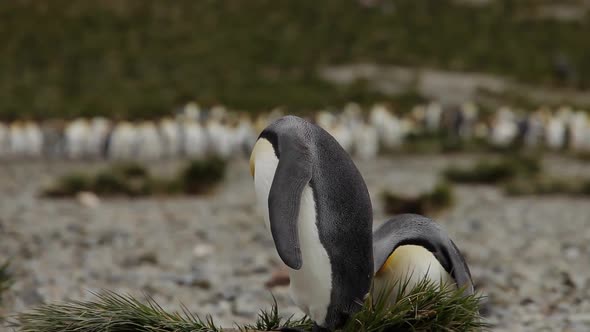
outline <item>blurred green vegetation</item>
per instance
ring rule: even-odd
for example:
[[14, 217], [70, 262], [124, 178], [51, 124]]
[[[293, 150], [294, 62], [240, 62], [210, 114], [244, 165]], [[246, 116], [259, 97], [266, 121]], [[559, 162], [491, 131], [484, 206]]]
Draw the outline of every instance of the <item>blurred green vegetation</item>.
[[[455, 70], [476, 70], [508, 75], [527, 82], [585, 87], [590, 86], [590, 44], [586, 33], [590, 30], [590, 17], [574, 23], [528, 17], [537, 0], [498, 0], [482, 7], [461, 5], [449, 0], [425, 1], [405, 0], [383, 1], [384, 5], [372, 8], [364, 8], [355, 1], [326, 0], [321, 2], [308, 0], [279, 3], [269, 0], [189, 0], [167, 1], [107, 0], [85, 1], [57, 0], [13, 0], [0, 3], [0, 119], [25, 118], [69, 117], [101, 114], [122, 118], [147, 118], [169, 114], [176, 105], [193, 98], [206, 105], [222, 103], [237, 109], [261, 110], [285, 105], [291, 112], [326, 106], [341, 105], [350, 100], [365, 104], [379, 100], [403, 104], [407, 96], [389, 98], [369, 91], [365, 81], [346, 87], [336, 87], [317, 78], [317, 68], [323, 65], [362, 62], [432, 67]], [[555, 57], [567, 58], [568, 66], [576, 73], [574, 81], [561, 82], [555, 77]]]
[[[0, 265], [0, 305], [2, 305], [3, 296], [6, 291], [12, 286], [13, 282], [12, 274], [9, 271], [9, 262], [6, 261], [1, 264]], [[0, 314], [0, 322], [2, 322], [3, 318]]]
[[542, 172], [542, 164], [540, 159], [536, 157], [516, 155], [508, 155], [499, 160], [481, 160], [471, 167], [467, 168], [452, 166], [446, 169], [443, 173], [444, 177], [451, 182], [472, 184], [476, 183], [483, 184], [494, 184], [501, 183], [516, 179], [528, 179]]
[[541, 175], [530, 179], [516, 179], [505, 184], [503, 188], [506, 194], [514, 196], [535, 195], [557, 195], [582, 196], [580, 197], [590, 196], [590, 179], [570, 178], [565, 177], [559, 178], [545, 175]]
[[446, 182], [439, 182], [430, 192], [426, 192], [414, 197], [403, 196], [389, 191], [383, 191], [381, 195], [384, 205], [385, 213], [392, 215], [403, 213], [411, 213], [425, 215], [432, 215], [448, 208], [452, 206], [454, 202], [454, 195], [452, 186]]
[[92, 192], [98, 195], [107, 197], [116, 196], [139, 197], [155, 195], [196, 195], [209, 193], [225, 177], [226, 161], [214, 157], [206, 159], [189, 161], [175, 176], [168, 178], [158, 177], [151, 174], [148, 169], [139, 164], [129, 163], [115, 164], [94, 174], [72, 173], [61, 176], [55, 182], [41, 190], [41, 196], [57, 198], [72, 197], [82, 192]]

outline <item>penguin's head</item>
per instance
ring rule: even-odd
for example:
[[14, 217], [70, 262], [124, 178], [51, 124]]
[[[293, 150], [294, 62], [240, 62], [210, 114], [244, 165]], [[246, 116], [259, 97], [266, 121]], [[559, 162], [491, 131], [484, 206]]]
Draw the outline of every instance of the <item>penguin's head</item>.
[[279, 255], [285, 264], [293, 269], [300, 269], [302, 265], [301, 254], [297, 228], [297, 223], [302, 192], [311, 179], [312, 173], [312, 159], [311, 155], [312, 145], [309, 134], [311, 124], [300, 118], [293, 116], [285, 116], [275, 121], [263, 130], [254, 146], [250, 160], [250, 168], [254, 181], [259, 211], [263, 214], [267, 225], [270, 229]]

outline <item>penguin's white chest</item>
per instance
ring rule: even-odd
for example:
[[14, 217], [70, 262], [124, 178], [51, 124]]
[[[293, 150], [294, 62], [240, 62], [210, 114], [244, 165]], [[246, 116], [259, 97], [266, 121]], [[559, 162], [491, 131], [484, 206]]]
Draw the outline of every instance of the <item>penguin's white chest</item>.
[[[289, 269], [291, 296], [297, 306], [313, 320], [320, 324], [324, 324], [331, 296], [332, 283], [331, 264], [327, 253], [320, 241], [318, 229], [316, 223], [316, 209], [312, 189], [307, 185], [302, 194], [298, 222], [298, 232], [302, 258], [302, 267], [298, 270]], [[270, 232], [270, 224], [268, 204], [268, 197], [278, 162], [271, 145], [268, 141], [260, 139], [256, 144], [254, 153], [255, 163], [255, 187], [259, 211], [263, 214], [268, 229]]]
[[430, 251], [423, 247], [415, 245], [405, 245], [399, 247], [392, 253], [384, 264], [376, 274], [374, 279], [373, 294], [373, 298], [377, 298], [381, 294], [386, 294], [390, 291], [390, 301], [395, 302], [399, 289], [399, 285], [407, 281], [406, 293], [410, 291], [420, 282], [425, 278], [437, 284], [454, 284], [454, 280]]

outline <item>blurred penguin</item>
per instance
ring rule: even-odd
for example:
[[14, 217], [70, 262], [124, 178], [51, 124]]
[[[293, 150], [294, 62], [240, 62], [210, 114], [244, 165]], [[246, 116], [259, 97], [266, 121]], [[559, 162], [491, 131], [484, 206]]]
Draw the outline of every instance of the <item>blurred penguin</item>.
[[158, 127], [160, 134], [162, 138], [163, 150], [163, 158], [175, 158], [180, 156], [182, 148], [181, 141], [182, 134], [181, 133], [180, 127], [178, 122], [170, 118], [164, 118], [159, 121]]
[[356, 127], [354, 134], [354, 149], [355, 155], [359, 158], [363, 160], [369, 160], [374, 158], [377, 156], [379, 147], [378, 134], [376, 129], [370, 125], [363, 123]]
[[241, 114], [238, 121], [237, 125], [234, 129], [234, 146], [237, 148], [236, 153], [244, 156], [248, 157], [253, 148], [257, 138], [253, 125], [249, 117], [245, 114]]
[[586, 138], [586, 133], [588, 126], [588, 117], [586, 113], [582, 111], [576, 111], [571, 117], [568, 124], [570, 137], [569, 140], [569, 148], [574, 151], [580, 151], [584, 149], [585, 142]]
[[427, 105], [425, 112], [425, 126], [427, 131], [434, 132], [438, 132], [440, 129], [443, 110], [440, 104], [436, 102], [432, 102]]
[[33, 158], [37, 158], [42, 156], [43, 152], [43, 134], [41, 128], [34, 122], [28, 121], [24, 123], [23, 130], [26, 142], [26, 147], [25, 156]]
[[108, 138], [110, 134], [111, 128], [111, 123], [108, 119], [101, 117], [96, 117], [91, 119], [89, 123], [89, 135], [87, 141], [87, 151], [88, 157], [95, 159], [103, 158], [106, 153], [106, 147]]
[[181, 122], [183, 138], [182, 139], [182, 144], [184, 152], [187, 157], [192, 158], [198, 159], [205, 158], [207, 154], [208, 146], [209, 142], [206, 130], [200, 123], [194, 120], [187, 119]]
[[380, 145], [386, 150], [389, 151], [400, 147], [403, 142], [403, 135], [400, 120], [383, 105], [375, 105], [370, 112], [370, 123], [377, 131]]
[[1, 122], [0, 123], [0, 159], [3, 159], [8, 157], [9, 156], [10, 146], [9, 147], [10, 142], [9, 137], [10, 139], [9, 127], [5, 124]]
[[516, 119], [514, 114], [511, 109], [506, 107], [501, 107], [496, 115], [495, 119], [492, 124], [490, 141], [494, 146], [501, 147], [506, 147], [513, 143], [518, 133], [518, 127], [516, 123]]
[[72, 121], [67, 124], [64, 131], [65, 141], [66, 158], [75, 160], [84, 158], [87, 154], [87, 150], [89, 134], [90, 130], [89, 125], [87, 120], [83, 118], [79, 118]]
[[557, 114], [553, 114], [555, 115], [550, 116], [546, 128], [545, 135], [547, 147], [554, 150], [559, 150], [564, 148], [566, 141], [566, 133], [567, 135], [566, 127], [566, 123], [564, 119]]
[[136, 146], [135, 157], [141, 160], [158, 160], [162, 158], [164, 149], [163, 142], [155, 124], [151, 121], [144, 121], [137, 126], [136, 133]]
[[117, 160], [129, 160], [135, 157], [137, 132], [133, 124], [129, 122], [124, 121], [116, 124], [109, 139], [107, 154], [110, 159]]
[[477, 121], [478, 115], [478, 109], [476, 105], [472, 102], [465, 102], [461, 107], [462, 120], [460, 124], [459, 123], [458, 133], [461, 139], [466, 140], [471, 139], [474, 135], [475, 126]]

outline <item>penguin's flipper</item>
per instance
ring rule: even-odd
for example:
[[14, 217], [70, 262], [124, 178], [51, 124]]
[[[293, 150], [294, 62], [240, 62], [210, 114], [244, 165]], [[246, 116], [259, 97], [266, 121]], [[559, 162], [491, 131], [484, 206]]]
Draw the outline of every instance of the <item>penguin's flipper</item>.
[[468, 267], [462, 255], [454, 243], [448, 236], [444, 230], [435, 222], [429, 218], [413, 214], [401, 214], [393, 217], [382, 224], [373, 234], [374, 258], [374, 269], [375, 273], [380, 270], [383, 265], [396, 248], [403, 245], [416, 245], [424, 247], [431, 252], [444, 268], [454, 279], [456, 283], [459, 287], [465, 287], [465, 294], [473, 294], [474, 290], [471, 275]]
[[298, 234], [298, 220], [301, 196], [305, 187], [312, 178], [312, 158], [308, 147], [299, 137], [289, 136], [280, 138], [279, 144], [280, 156], [268, 198], [269, 216], [272, 235], [279, 255], [285, 264], [291, 268], [297, 270], [301, 268], [302, 264], [301, 252]]

